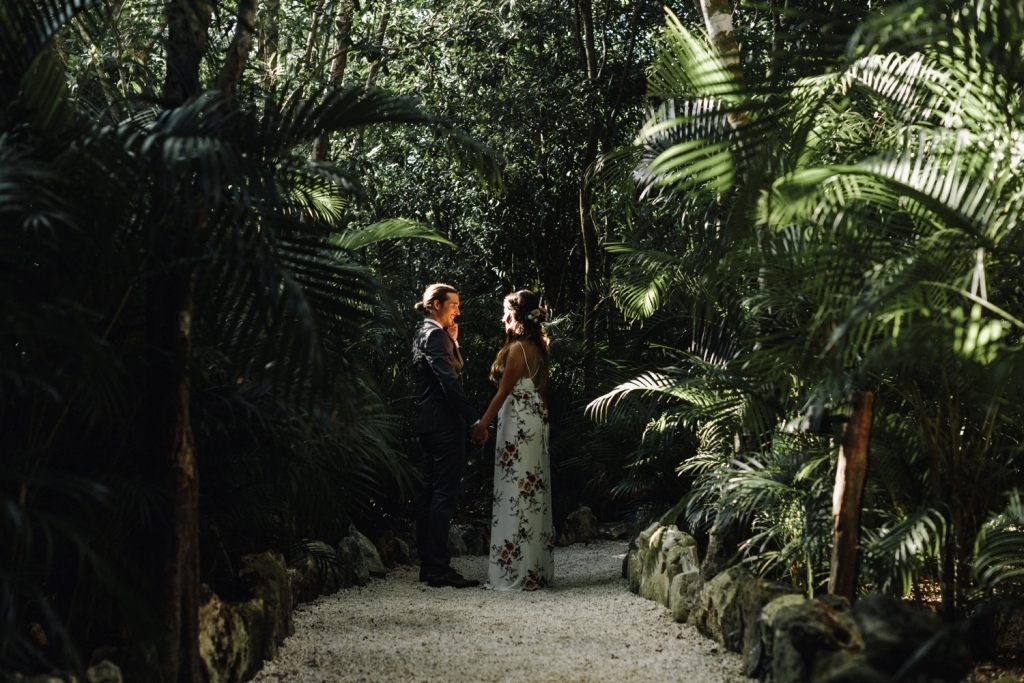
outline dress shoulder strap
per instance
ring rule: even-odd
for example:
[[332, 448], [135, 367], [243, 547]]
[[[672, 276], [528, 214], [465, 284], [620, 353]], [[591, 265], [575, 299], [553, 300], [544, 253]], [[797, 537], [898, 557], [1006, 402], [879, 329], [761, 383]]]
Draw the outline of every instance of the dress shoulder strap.
[[[535, 377], [537, 370], [531, 370], [525, 348], [522, 343], [517, 341], [516, 343], [519, 345], [522, 352], [524, 356], [524, 363], [525, 361], [527, 371], [530, 372], [529, 378], [532, 380]], [[539, 365], [537, 369], [539, 370]]]

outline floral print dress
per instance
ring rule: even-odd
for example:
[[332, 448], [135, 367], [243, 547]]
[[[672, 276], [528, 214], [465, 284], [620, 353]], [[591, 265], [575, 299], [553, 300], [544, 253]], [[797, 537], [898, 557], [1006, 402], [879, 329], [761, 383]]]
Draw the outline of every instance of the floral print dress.
[[555, 539], [551, 504], [548, 441], [548, 414], [531, 377], [520, 378], [498, 413], [491, 540], [487, 588], [497, 590], [533, 590], [549, 585], [554, 575], [553, 552]]

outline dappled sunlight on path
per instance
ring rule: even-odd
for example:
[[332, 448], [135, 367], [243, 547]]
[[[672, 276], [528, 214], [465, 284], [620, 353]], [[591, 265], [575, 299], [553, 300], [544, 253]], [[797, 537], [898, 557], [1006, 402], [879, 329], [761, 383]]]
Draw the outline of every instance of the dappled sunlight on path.
[[[598, 682], [685, 680], [689, 683], [728, 683], [743, 681], [740, 656], [721, 652], [716, 644], [699, 636], [691, 626], [675, 624], [662, 606], [630, 594], [620, 574], [625, 543], [606, 542], [556, 549], [556, 586], [532, 593], [501, 593], [477, 589], [429, 588], [417, 582], [417, 569], [404, 568], [391, 573], [387, 579], [321, 598], [295, 610], [296, 634], [288, 639], [276, 660], [268, 663], [255, 680], [261, 682], [332, 683], [346, 681], [444, 681], [461, 682], [538, 681]], [[456, 558], [453, 564], [468, 577], [485, 578], [485, 557]]]

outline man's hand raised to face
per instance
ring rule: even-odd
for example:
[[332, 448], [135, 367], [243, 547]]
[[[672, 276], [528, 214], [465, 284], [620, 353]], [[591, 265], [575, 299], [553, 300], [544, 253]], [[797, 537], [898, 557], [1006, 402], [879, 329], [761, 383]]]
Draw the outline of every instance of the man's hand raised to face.
[[431, 317], [450, 335], [453, 340], [457, 342], [458, 330], [458, 326], [456, 322], [456, 318], [460, 313], [460, 307], [459, 294], [450, 292], [444, 302], [433, 302], [432, 305]]

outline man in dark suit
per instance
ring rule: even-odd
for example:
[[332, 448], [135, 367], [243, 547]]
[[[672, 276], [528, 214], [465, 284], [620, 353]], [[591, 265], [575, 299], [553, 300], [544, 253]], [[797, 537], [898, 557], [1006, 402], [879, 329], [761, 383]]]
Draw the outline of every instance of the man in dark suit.
[[436, 284], [428, 286], [419, 307], [427, 316], [415, 331], [412, 350], [412, 370], [419, 392], [417, 428], [423, 451], [423, 470], [425, 486], [416, 503], [417, 546], [421, 562], [420, 579], [433, 587], [451, 586], [458, 588], [477, 586], [479, 581], [467, 579], [451, 568], [447, 544], [451, 522], [456, 507], [470, 429], [478, 422], [478, 414], [458, 380], [464, 363], [457, 343], [458, 327], [454, 319], [460, 314], [458, 292], [448, 285]]

